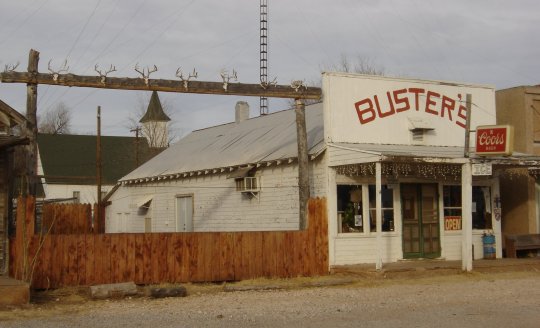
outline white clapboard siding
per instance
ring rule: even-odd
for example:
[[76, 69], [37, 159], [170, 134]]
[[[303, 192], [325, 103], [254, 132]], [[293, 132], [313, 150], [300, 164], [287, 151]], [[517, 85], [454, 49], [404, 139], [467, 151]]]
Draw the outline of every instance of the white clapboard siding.
[[[192, 196], [194, 205], [193, 222], [194, 231], [249, 231], [298, 230], [298, 176], [297, 165], [294, 163], [258, 168], [256, 175], [261, 190], [253, 195], [236, 191], [235, 179], [227, 179], [227, 173], [203, 175], [175, 180], [162, 180], [151, 184], [129, 185], [121, 186], [110, 199], [112, 203], [107, 209], [108, 221], [117, 219], [119, 213], [130, 213], [125, 228], [127, 232], [144, 232], [144, 221], [146, 217], [152, 217], [152, 232], [176, 232], [176, 221], [175, 202], [177, 196]], [[312, 197], [325, 196], [325, 179], [324, 154], [310, 164], [310, 188]], [[139, 206], [141, 201], [149, 197], [153, 198], [147, 213], [141, 213]], [[123, 227], [113, 224], [107, 224], [108, 232], [122, 232]]]
[[[377, 247], [375, 235], [371, 236], [354, 236], [351, 234], [345, 234], [335, 238], [335, 265], [365, 264], [370, 263], [375, 263], [377, 258]], [[398, 235], [387, 235], [383, 237], [383, 245], [382, 254], [383, 262], [394, 262], [402, 258], [402, 254], [400, 252], [401, 237]]]

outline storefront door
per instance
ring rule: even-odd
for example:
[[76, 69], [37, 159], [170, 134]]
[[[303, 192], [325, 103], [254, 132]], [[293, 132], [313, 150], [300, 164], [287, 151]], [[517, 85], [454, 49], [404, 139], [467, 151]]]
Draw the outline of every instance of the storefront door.
[[404, 258], [435, 258], [440, 256], [440, 245], [439, 224], [437, 184], [401, 184], [401, 197], [403, 224], [403, 253]]

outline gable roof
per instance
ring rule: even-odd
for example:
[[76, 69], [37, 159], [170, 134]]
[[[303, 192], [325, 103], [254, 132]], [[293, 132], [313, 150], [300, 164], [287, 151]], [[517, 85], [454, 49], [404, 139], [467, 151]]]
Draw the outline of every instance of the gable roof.
[[[38, 134], [37, 143], [44, 174], [47, 183], [56, 184], [96, 185], [96, 136], [91, 135], [45, 134]], [[136, 168], [136, 137], [101, 136], [102, 184], [114, 184], [124, 175]], [[146, 138], [139, 138], [139, 163], [143, 163], [158, 153], [161, 149], [157, 150], [149, 148]]]
[[151, 121], [160, 122], [166, 122], [171, 120], [164, 112], [158, 95], [156, 91], [153, 91], [146, 112], [139, 122], [143, 123]]
[[[221, 168], [231, 168], [236, 166], [258, 164], [278, 160], [288, 160], [297, 158], [297, 143], [295, 115], [295, 110], [285, 110], [235, 123], [231, 123], [195, 131], [182, 139], [146, 163], [124, 177], [119, 181], [134, 181], [141, 179], [204, 170], [211, 170]], [[322, 103], [306, 106], [306, 128], [308, 139], [308, 153], [314, 157], [324, 150], [324, 136]]]
[[1, 100], [0, 101], [0, 113], [2, 113], [6, 115], [9, 119], [9, 127], [12, 127], [16, 125], [23, 125], [26, 121], [26, 120], [25, 116], [21, 114], [14, 109], [10, 106]]

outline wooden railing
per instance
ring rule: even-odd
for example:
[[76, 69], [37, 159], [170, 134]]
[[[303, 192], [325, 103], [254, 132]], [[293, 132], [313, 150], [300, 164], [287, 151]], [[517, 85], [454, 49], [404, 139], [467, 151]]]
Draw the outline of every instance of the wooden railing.
[[[308, 230], [299, 231], [225, 232], [159, 233], [140, 234], [132, 233], [110, 234], [50, 234], [45, 236], [35, 235], [27, 239], [28, 249], [26, 261], [36, 258], [32, 284], [33, 288], [56, 288], [66, 286], [77, 286], [130, 281], [140, 284], [191, 282], [210, 282], [240, 280], [262, 277], [289, 277], [323, 275], [328, 272], [328, 240], [326, 206], [326, 199], [311, 199], [308, 206], [309, 218]], [[10, 251], [10, 272], [13, 277], [20, 278], [24, 269], [24, 245], [21, 233], [12, 239]]]

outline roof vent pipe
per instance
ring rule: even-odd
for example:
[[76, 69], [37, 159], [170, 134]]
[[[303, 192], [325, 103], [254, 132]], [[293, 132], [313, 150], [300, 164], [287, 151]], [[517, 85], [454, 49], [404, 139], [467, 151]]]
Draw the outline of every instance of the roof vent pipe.
[[249, 119], [249, 115], [250, 111], [249, 104], [245, 101], [239, 101], [236, 103], [235, 110], [235, 122], [238, 123], [242, 122], [248, 119]]

